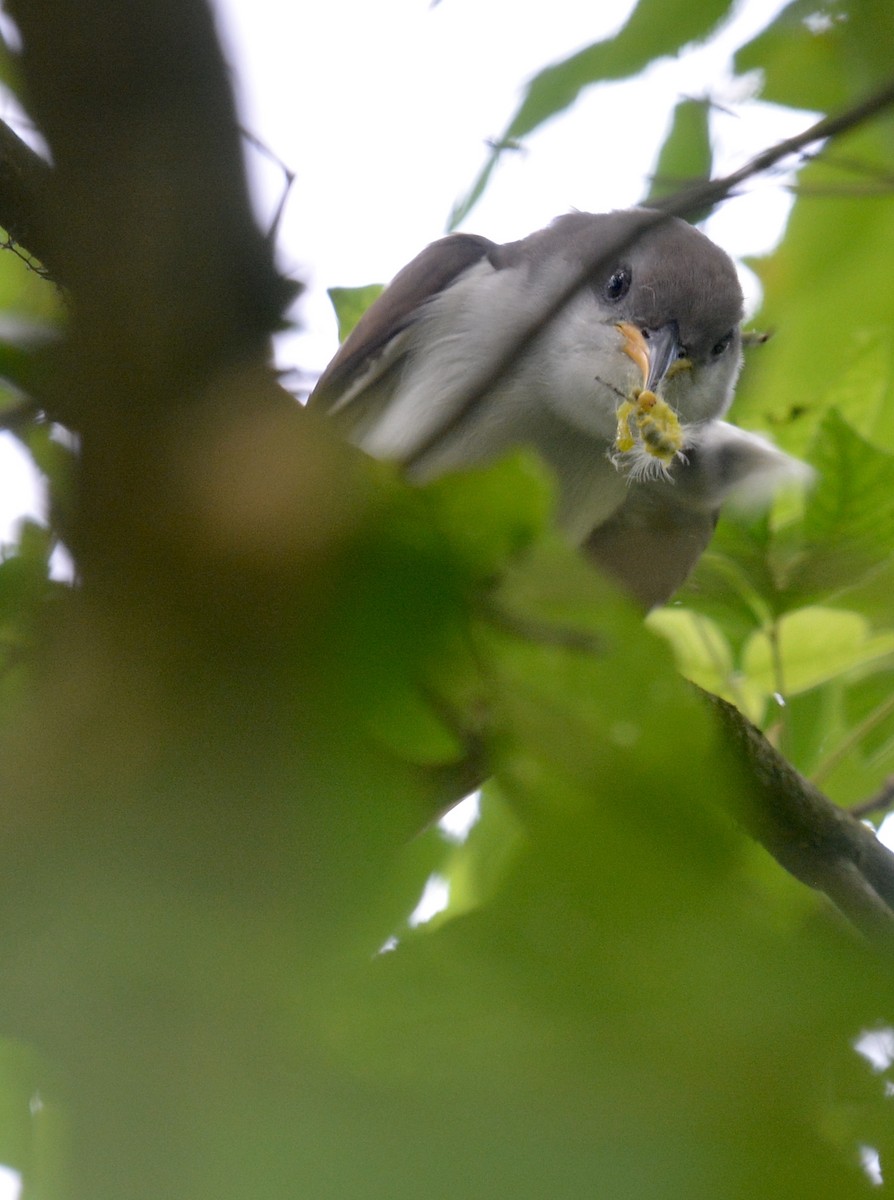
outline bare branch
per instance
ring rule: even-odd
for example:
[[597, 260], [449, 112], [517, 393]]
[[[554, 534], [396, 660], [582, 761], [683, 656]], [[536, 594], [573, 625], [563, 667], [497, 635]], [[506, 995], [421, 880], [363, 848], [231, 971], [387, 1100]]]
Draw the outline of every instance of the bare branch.
[[663, 200], [657, 201], [654, 206], [669, 214], [684, 216], [705, 206], [717, 204], [734, 193], [738, 186], [755, 176], [764, 173], [786, 158], [801, 152], [811, 145], [837, 137], [860, 126], [894, 105], [894, 79], [864, 100], [839, 114], [822, 119], [801, 133], [785, 139], [759, 153], [740, 168], [722, 178], [697, 184]]

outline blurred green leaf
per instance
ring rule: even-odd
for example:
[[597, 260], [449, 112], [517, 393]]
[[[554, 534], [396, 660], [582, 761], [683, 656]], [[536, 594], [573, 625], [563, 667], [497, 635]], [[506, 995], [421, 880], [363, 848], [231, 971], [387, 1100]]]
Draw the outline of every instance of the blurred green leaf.
[[[661, 150], [653, 172], [650, 190], [643, 203], [647, 205], [689, 184], [711, 178], [713, 157], [710, 136], [709, 121], [711, 106], [710, 99], [687, 99], [680, 100], [674, 111], [671, 128]], [[688, 219], [695, 223], [702, 219], [709, 210], [700, 213], [689, 214]]]
[[864, 441], [833, 409], [823, 420], [811, 456], [818, 471], [818, 482], [808, 498], [800, 533], [805, 552], [791, 581], [790, 593], [793, 598], [847, 597], [849, 603], [861, 611], [884, 618], [890, 607], [883, 594], [891, 578], [891, 556], [894, 549], [894, 456]]
[[526, 452], [507, 457], [501, 462], [484, 469], [471, 469], [428, 484], [425, 495], [435, 526], [443, 529], [466, 569], [479, 579], [489, 579], [513, 557], [536, 539], [549, 526], [553, 508], [553, 486], [544, 467], [533, 454]]
[[339, 342], [345, 340], [366, 310], [381, 293], [385, 289], [383, 284], [370, 284], [358, 287], [332, 287], [326, 290], [337, 316]]
[[796, 0], [787, 5], [771, 25], [737, 53], [734, 60], [737, 72], [759, 70], [763, 78], [764, 99], [795, 108], [832, 112], [865, 95], [877, 84], [890, 77], [891, 65], [889, 49], [894, 39], [894, 11], [887, 0], [860, 0], [856, 4], [838, 0]]
[[640, 72], [653, 60], [676, 53], [686, 44], [707, 38], [733, 6], [730, 0], [701, 0], [694, 4], [689, 0], [640, 0], [625, 25], [615, 37], [594, 44], [539, 72], [528, 84], [522, 102], [470, 190], [454, 207], [447, 227], [453, 229], [460, 225], [480, 198], [504, 149], [515, 145], [528, 134], [572, 105], [584, 89], [598, 82], [625, 78]]
[[857, 613], [813, 606], [791, 612], [780, 618], [771, 634], [755, 633], [746, 646], [743, 655], [743, 667], [748, 677], [767, 692], [778, 691], [785, 695], [801, 692], [856, 669], [871, 666], [894, 655], [894, 631], [873, 635], [868, 622]]

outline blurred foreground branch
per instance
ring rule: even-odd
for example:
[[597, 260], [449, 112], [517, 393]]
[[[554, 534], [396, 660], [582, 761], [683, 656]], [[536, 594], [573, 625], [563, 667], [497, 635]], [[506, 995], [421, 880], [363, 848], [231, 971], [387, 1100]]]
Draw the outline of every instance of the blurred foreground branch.
[[39, 223], [38, 215], [45, 196], [52, 170], [49, 164], [29, 146], [4, 122], [0, 122], [0, 224], [7, 232], [11, 241], [25, 250], [27, 254], [42, 262], [48, 275], [53, 275], [52, 260], [53, 256]]

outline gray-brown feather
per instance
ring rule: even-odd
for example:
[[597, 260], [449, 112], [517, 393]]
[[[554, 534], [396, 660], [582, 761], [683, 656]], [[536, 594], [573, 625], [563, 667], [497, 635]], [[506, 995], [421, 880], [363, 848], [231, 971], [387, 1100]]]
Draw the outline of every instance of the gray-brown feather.
[[326, 411], [331, 411], [367, 372], [392, 341], [415, 320], [424, 304], [447, 287], [470, 266], [491, 254], [497, 248], [495, 243], [479, 235], [455, 234], [436, 241], [427, 247], [399, 272], [381, 295], [366, 311], [325, 370], [313, 391], [308, 404]]

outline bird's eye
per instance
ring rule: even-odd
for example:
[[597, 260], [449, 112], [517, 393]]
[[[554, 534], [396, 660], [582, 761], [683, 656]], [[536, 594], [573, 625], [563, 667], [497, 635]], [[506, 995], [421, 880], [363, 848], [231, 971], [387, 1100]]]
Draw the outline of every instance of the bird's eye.
[[734, 331], [730, 330], [712, 347], [711, 356], [718, 357], [724, 353], [733, 340]]
[[611, 301], [618, 301], [626, 295], [631, 285], [631, 273], [628, 267], [618, 267], [610, 276], [605, 286], [604, 293], [607, 299]]

